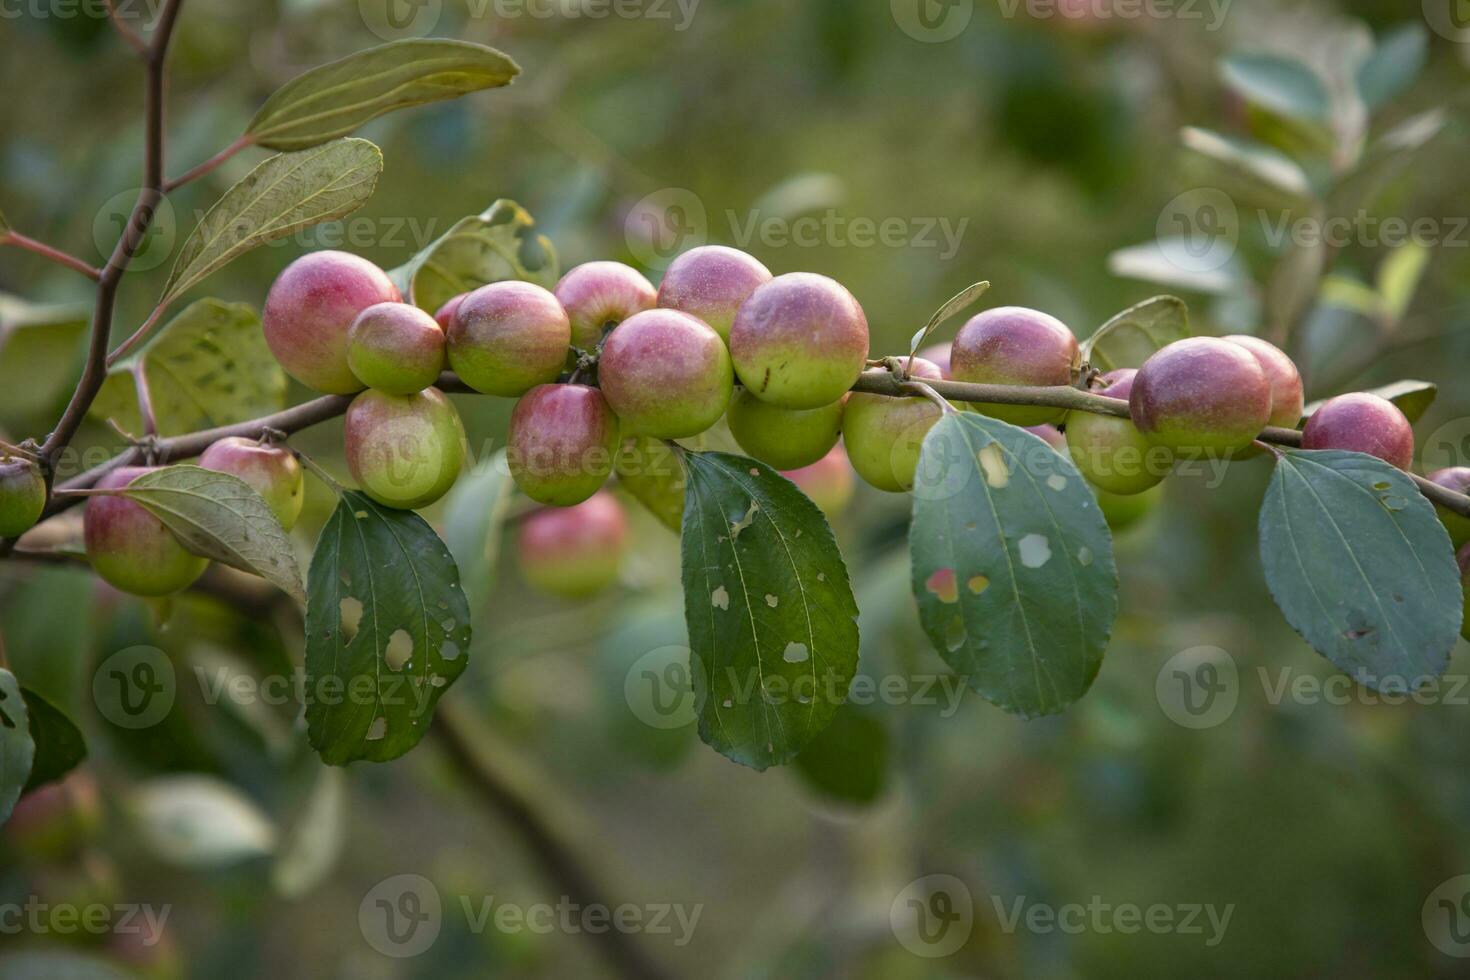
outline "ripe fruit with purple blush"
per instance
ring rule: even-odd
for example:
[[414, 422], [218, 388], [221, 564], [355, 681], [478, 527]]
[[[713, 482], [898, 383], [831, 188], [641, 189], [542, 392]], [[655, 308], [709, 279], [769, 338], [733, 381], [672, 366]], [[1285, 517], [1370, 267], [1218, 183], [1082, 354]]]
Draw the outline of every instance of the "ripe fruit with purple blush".
[[[1459, 466], [1440, 469], [1428, 474], [1427, 479], [1436, 484], [1463, 495], [1470, 494], [1470, 467]], [[1458, 547], [1470, 540], [1470, 519], [1436, 504], [1437, 513], [1450, 535], [1453, 543]]]
[[[1168, 473], [1173, 461], [1171, 451], [1166, 447], [1152, 444], [1129, 419], [1082, 412], [1068, 414], [1065, 437], [1070, 457], [1084, 478], [1098, 488], [1116, 495], [1128, 495], [1140, 493], [1158, 484]], [[1105, 386], [1098, 393], [1127, 401], [1137, 372], [1133, 369], [1119, 369], [1103, 374], [1100, 379]]]
[[234, 475], [249, 485], [265, 500], [284, 530], [291, 531], [299, 518], [304, 502], [304, 481], [302, 467], [295, 455], [288, 449], [240, 437], [227, 437], [212, 444], [200, 457], [199, 464], [202, 468]]
[[868, 324], [860, 304], [846, 288], [828, 277], [807, 273], [792, 273], [775, 278], [756, 289], [740, 307], [730, 331], [729, 346], [735, 370], [744, 386], [760, 399], [783, 408], [810, 409], [832, 404], [851, 388], [866, 365], [869, 346]]
[[[867, 482], [878, 489], [890, 492], [902, 492], [912, 489], [924, 437], [941, 416], [942, 408], [923, 396], [892, 397], [855, 391], [850, 397], [843, 418], [843, 440], [853, 469]], [[909, 378], [916, 380], [940, 380], [940, 368], [928, 361], [914, 357], [908, 367]]]
[[[189, 586], [202, 575], [208, 564], [207, 560], [190, 553], [160, 521], [139, 504], [122, 496], [100, 495], [88, 498], [84, 518], [84, 537], [87, 556], [97, 574], [120, 591], [136, 595], [154, 597], [175, 593]], [[120, 467], [104, 475], [94, 487], [99, 490], [119, 489], [158, 467]]]
[[1402, 412], [1391, 402], [1375, 394], [1360, 392], [1341, 395], [1327, 400], [1308, 419], [1302, 431], [1302, 448], [1312, 450], [1342, 450], [1359, 452], [1378, 457], [1398, 468], [1407, 470], [1412, 463], [1414, 448], [1414, 438], [1411, 425]]
[[518, 401], [510, 421], [507, 451], [508, 467], [519, 488], [531, 499], [554, 506], [568, 506], [582, 502], [598, 491], [611, 473], [619, 441], [619, 421], [600, 390], [580, 384], [552, 384], [535, 387]]
[[463, 301], [470, 293], [466, 292], [458, 295], [445, 302], [434, 314], [434, 318], [441, 328], [447, 335], [457, 316], [458, 310]]
[[1283, 351], [1267, 341], [1251, 335], [1230, 335], [1220, 339], [1242, 347], [1253, 355], [1266, 376], [1271, 391], [1271, 406], [1268, 425], [1285, 428], [1296, 428], [1302, 417], [1304, 405], [1303, 383], [1297, 367]]
[[349, 366], [358, 379], [371, 388], [391, 394], [412, 394], [432, 385], [444, 369], [446, 361], [444, 331], [433, 317], [417, 307], [401, 303], [376, 304], [363, 311], [352, 324], [348, 337], [348, 354]]
[[805, 410], [781, 408], [762, 401], [743, 387], [735, 392], [727, 411], [727, 422], [736, 441], [747, 454], [780, 470], [798, 469], [818, 461], [836, 445], [841, 431], [845, 397], [829, 405]]
[[730, 356], [717, 332], [695, 317], [677, 311], [656, 309], [637, 314], [617, 326], [605, 339], [598, 369], [599, 384], [626, 434], [672, 439], [694, 436], [710, 428], [726, 410], [734, 387]]
[[1229, 455], [1249, 445], [1267, 424], [1272, 409], [1270, 384], [1256, 357], [1242, 346], [1217, 338], [1199, 337], [1172, 342], [1149, 357], [1135, 375], [1129, 399], [1132, 421], [1150, 441], [1186, 455]]
[[517, 537], [519, 565], [525, 582], [539, 591], [570, 599], [586, 598], [614, 584], [629, 543], [629, 530], [623, 508], [608, 491], [600, 491], [585, 501], [570, 507], [545, 509], [534, 512], [522, 521]]
[[375, 304], [402, 300], [397, 288], [382, 269], [364, 259], [348, 253], [330, 250], [311, 253], [294, 261], [277, 277], [267, 296], [262, 317], [263, 332], [271, 352], [287, 373], [308, 387], [331, 394], [348, 394], [364, 388], [348, 364], [348, 331], [360, 312]]
[[755, 290], [772, 279], [772, 275], [766, 267], [747, 253], [724, 246], [701, 246], [683, 253], [670, 264], [658, 289], [657, 302], [659, 307], [679, 310], [696, 316], [711, 326], [728, 343], [733, 322], [740, 307]]
[[38, 466], [29, 460], [13, 457], [0, 458], [0, 539], [18, 537], [35, 525], [43, 511], [47, 497], [46, 484]]
[[348, 468], [364, 493], [382, 505], [400, 509], [416, 509], [437, 501], [453, 486], [461, 470], [467, 450], [465, 433], [456, 407], [435, 387], [409, 395], [393, 395], [371, 390], [356, 396], [345, 416], [345, 445]]
[[[1079, 345], [1071, 330], [1058, 319], [1042, 312], [1022, 307], [1001, 307], [982, 312], [969, 320], [959, 331], [951, 349], [950, 372], [954, 380], [973, 383], [1028, 386], [1069, 385], [1080, 358]], [[970, 408], [1018, 426], [1029, 426], [1058, 421], [1064, 411], [1048, 407], [977, 403]]]
[[812, 464], [792, 470], [783, 471], [782, 475], [793, 482], [806, 496], [822, 510], [829, 520], [838, 516], [847, 508], [855, 492], [854, 473], [845, 450], [842, 445], [836, 445], [824, 456]]
[[1041, 439], [1058, 452], [1063, 452], [1066, 448], [1066, 438], [1057, 426], [1048, 424], [1023, 427], [1029, 432]]
[[943, 380], [952, 380], [951, 363], [953, 343], [941, 343], [927, 347], [917, 353], [918, 357], [929, 361], [939, 367]]
[[486, 285], [464, 297], [447, 333], [448, 362], [463, 382], [480, 393], [517, 398], [537, 385], [554, 381], [564, 368], [571, 339], [571, 329], [567, 313], [551, 292], [535, 284], [518, 281], [504, 281]]
[[657, 303], [657, 290], [639, 271], [621, 263], [609, 261], [595, 261], [576, 266], [565, 274], [555, 287], [554, 293], [569, 317], [571, 332], [570, 344], [585, 351], [592, 351], [602, 342], [606, 329], [622, 322], [636, 314], [654, 308]]

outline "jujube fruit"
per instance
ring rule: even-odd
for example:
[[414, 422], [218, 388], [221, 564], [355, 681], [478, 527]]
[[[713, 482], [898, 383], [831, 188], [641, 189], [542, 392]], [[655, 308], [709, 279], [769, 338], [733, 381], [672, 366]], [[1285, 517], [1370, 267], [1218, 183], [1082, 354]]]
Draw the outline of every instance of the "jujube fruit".
[[401, 301], [400, 293], [387, 274], [371, 262], [349, 253], [328, 250], [311, 253], [294, 261], [277, 277], [269, 292], [263, 309], [262, 328], [269, 348], [287, 373], [312, 389], [334, 394], [349, 394], [364, 387], [348, 366], [347, 337], [352, 323], [363, 310], [378, 303]]
[[[1139, 431], [1130, 419], [1073, 411], [1067, 417], [1065, 438], [1069, 455], [1083, 477], [1095, 486], [1112, 494], [1127, 495], [1140, 493], [1156, 485], [1166, 476], [1173, 461], [1171, 452], [1165, 447], [1153, 444]], [[1127, 401], [1137, 373], [1134, 369], [1120, 369], [1104, 374], [1100, 379], [1107, 385], [1098, 393]]]
[[46, 483], [38, 466], [30, 460], [6, 457], [0, 460], [0, 539], [18, 537], [34, 526], [44, 509], [47, 497]]
[[785, 409], [762, 401], [741, 387], [733, 395], [727, 411], [727, 422], [736, 441], [747, 454], [780, 470], [792, 470], [814, 463], [831, 451], [840, 436], [845, 399], [814, 409]]
[[700, 246], [681, 254], [668, 267], [658, 289], [657, 302], [659, 307], [679, 310], [695, 316], [707, 323], [728, 342], [735, 317], [741, 305], [757, 288], [772, 280], [772, 274], [762, 263], [743, 251], [723, 246]]
[[[188, 551], [160, 521], [139, 504], [122, 496], [98, 495], [89, 498], [85, 507], [84, 534], [86, 552], [94, 569], [100, 577], [121, 591], [136, 595], [153, 597], [171, 594], [190, 586], [206, 569], [208, 561]], [[126, 487], [135, 479], [158, 467], [120, 467], [107, 473], [97, 483], [94, 489], [105, 490]]]
[[372, 306], [360, 313], [349, 329], [348, 344], [349, 366], [357, 378], [368, 387], [391, 394], [413, 394], [435, 383], [446, 364], [446, 342], [444, 330], [432, 316], [415, 306], [401, 303], [385, 303]]
[[852, 387], [866, 365], [869, 347], [868, 323], [860, 304], [846, 288], [828, 277], [807, 273], [792, 273], [776, 277], [755, 290], [739, 308], [729, 334], [729, 350], [741, 383], [759, 399], [784, 408], [811, 409], [834, 403]]
[[719, 420], [730, 400], [733, 384], [730, 356], [717, 332], [696, 318], [678, 311], [657, 309], [637, 314], [617, 326], [605, 340], [597, 371], [601, 388], [627, 434], [673, 439], [698, 435]]
[[520, 490], [535, 501], [556, 506], [569, 506], [588, 499], [608, 480], [619, 443], [619, 421], [599, 389], [579, 384], [550, 384], [535, 387], [519, 400], [510, 419], [507, 452], [508, 467]]
[[[977, 314], [962, 326], [951, 347], [949, 373], [955, 381], [974, 383], [1023, 386], [1058, 386], [1070, 384], [1080, 358], [1080, 349], [1075, 336], [1065, 324], [1049, 314], [1022, 307], [999, 307]], [[1062, 410], [1043, 406], [1008, 405], [993, 403], [974, 403], [971, 409], [1018, 426], [1029, 426], [1058, 421], [1064, 414]]]
[[471, 293], [465, 292], [453, 297], [440, 306], [434, 314], [435, 320], [447, 335], [452, 325], [456, 320], [459, 308], [463, 301]]
[[467, 452], [465, 433], [457, 410], [447, 397], [435, 387], [410, 395], [393, 395], [370, 390], [356, 396], [345, 416], [345, 457], [353, 477], [368, 496], [385, 506], [402, 509], [417, 509], [438, 500], [455, 484]]
[[304, 479], [301, 464], [289, 449], [241, 437], [228, 437], [215, 442], [200, 456], [199, 465], [204, 468], [233, 475], [248, 484], [263, 498], [285, 530], [291, 530], [299, 518], [304, 502]]
[[[1460, 494], [1470, 494], [1470, 467], [1459, 466], [1440, 469], [1428, 474], [1427, 479], [1436, 484]], [[1470, 541], [1470, 519], [1439, 505], [1435, 505], [1437, 512], [1450, 535], [1453, 542], [1457, 547]]]
[[1268, 422], [1272, 407], [1271, 386], [1256, 357], [1242, 346], [1218, 338], [1196, 337], [1173, 342], [1150, 356], [1135, 375], [1129, 399], [1132, 420], [1139, 430], [1152, 442], [1185, 454], [1232, 454], [1251, 444]]
[[[941, 416], [941, 407], [922, 396], [895, 397], [854, 391], [849, 398], [843, 418], [843, 441], [852, 467], [862, 479], [878, 489], [890, 492], [902, 492], [912, 489], [924, 438]], [[916, 357], [907, 364], [909, 377], [919, 380], [941, 380], [941, 370], [931, 362]]]
[[1298, 368], [1286, 353], [1266, 340], [1250, 335], [1229, 335], [1220, 339], [1242, 347], [1253, 355], [1266, 376], [1270, 389], [1271, 408], [1267, 425], [1295, 429], [1301, 420], [1304, 406], [1303, 382]]
[[616, 583], [629, 540], [627, 520], [622, 508], [609, 492], [603, 491], [572, 507], [543, 509], [522, 520], [517, 537], [519, 566], [526, 582], [538, 590], [566, 598], [579, 599], [592, 595]]
[[1337, 396], [1324, 402], [1308, 419], [1302, 431], [1302, 448], [1312, 450], [1339, 450], [1360, 452], [1380, 458], [1398, 468], [1407, 470], [1412, 463], [1414, 447], [1412, 426], [1402, 412], [1391, 402], [1375, 394], [1359, 392]]
[[841, 514], [850, 503], [855, 491], [854, 474], [844, 447], [838, 444], [816, 462], [793, 470], [782, 471], [782, 475], [792, 482], [831, 519]]
[[569, 316], [551, 292], [535, 284], [518, 281], [501, 281], [479, 288], [462, 300], [447, 332], [448, 362], [463, 382], [480, 393], [517, 398], [539, 384], [554, 382], [563, 369], [571, 340]]
[[592, 352], [603, 341], [605, 330], [640, 312], [654, 308], [657, 303], [657, 292], [651, 283], [638, 271], [624, 264], [611, 261], [595, 261], [576, 266], [565, 274], [554, 289], [555, 296], [565, 309], [570, 321], [571, 333], [570, 345]]
[[951, 363], [953, 342], [946, 342], [928, 346], [917, 353], [918, 357], [929, 361], [934, 364], [940, 369], [943, 380], [952, 380]]

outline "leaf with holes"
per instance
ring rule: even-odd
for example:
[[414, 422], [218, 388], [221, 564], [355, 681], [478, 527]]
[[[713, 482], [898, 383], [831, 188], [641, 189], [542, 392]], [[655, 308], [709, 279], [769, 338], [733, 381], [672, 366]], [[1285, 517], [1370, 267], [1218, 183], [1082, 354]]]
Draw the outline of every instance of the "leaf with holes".
[[482, 214], [460, 220], [448, 233], [389, 274], [407, 300], [432, 313], [453, 297], [497, 280], [516, 279], [533, 282], [551, 289], [560, 275], [556, 251], [549, 239], [537, 231], [531, 215], [513, 201], [497, 200]]
[[87, 754], [85, 739], [75, 723], [63, 712], [38, 693], [23, 687], [21, 691], [29, 716], [28, 727], [35, 749], [32, 768], [22, 793], [28, 793], [40, 786], [61, 778], [82, 762]]
[[267, 503], [256, 491], [237, 476], [182, 464], [151, 470], [111, 493], [132, 499], [164, 523], [185, 546], [194, 553], [266, 579], [300, 601], [306, 602], [300, 572], [290, 540]]
[[445, 539], [458, 566], [463, 589], [471, 610], [483, 610], [491, 597], [505, 518], [514, 495], [504, 449], [480, 463], [470, 472], [462, 476], [447, 496], [444, 523]]
[[1098, 672], [1117, 610], [1117, 581], [1110, 534], [1095, 497], [1070, 460], [1027, 431], [974, 413], [950, 413], [936, 423], [924, 440], [915, 486], [910, 541], [912, 586], [924, 630], [942, 657], [972, 688], [1003, 709], [1026, 717], [1058, 712], [1085, 694]]
[[204, 298], [186, 307], [136, 354], [113, 368], [90, 411], [96, 418], [115, 420], [125, 431], [142, 434], [143, 428], [133, 373], [135, 365], [142, 366], [160, 436], [170, 436], [236, 423], [280, 411], [286, 404], [287, 378], [267, 346], [255, 311], [251, 306]]
[[765, 464], [729, 453], [683, 453], [688, 475], [682, 524], [682, 570], [687, 624], [701, 739], [732, 760], [759, 770], [791, 760], [830, 722], [846, 695], [858, 661], [857, 607], [842, 557], [822, 512], [793, 485]]
[[[1411, 423], [1417, 422], [1426, 412], [1437, 396], [1437, 385], [1432, 382], [1413, 380], [1402, 380], [1390, 384], [1366, 390], [1395, 404]], [[1324, 401], [1320, 400], [1309, 404], [1305, 407], [1303, 417], [1308, 418], [1320, 408]]]
[[685, 498], [685, 472], [673, 448], [663, 441], [646, 437], [637, 437], [624, 441], [614, 461], [619, 485], [667, 527], [677, 533], [681, 527]]
[[434, 705], [466, 667], [471, 635], [469, 606], [447, 546], [417, 513], [384, 508], [361, 493], [347, 490], [322, 531], [309, 573], [305, 657], [309, 697], [306, 709], [309, 741], [326, 763], [341, 765], [357, 760], [384, 762], [401, 756], [417, 744], [431, 722]]
[[1260, 551], [1268, 587], [1291, 626], [1334, 665], [1374, 690], [1408, 691], [1443, 673], [1459, 633], [1463, 611], [1459, 572], [1448, 535], [1430, 504], [1404, 472], [1372, 456], [1350, 452], [1293, 450], [1282, 452], [1259, 515]]
[[35, 753], [35, 745], [29, 727], [29, 715], [24, 698], [15, 678], [8, 670], [0, 669], [0, 825], [7, 821], [29, 778]]
[[1096, 330], [1082, 345], [1082, 358], [1093, 367], [1104, 372], [1122, 368], [1137, 368], [1152, 354], [1168, 344], [1190, 336], [1187, 308], [1183, 301], [1173, 296], [1163, 295], [1148, 299], [1117, 314]]
[[356, 53], [304, 73], [277, 90], [258, 111], [245, 133], [254, 144], [278, 150], [302, 150], [351, 133], [371, 119], [398, 109], [457, 98], [469, 93], [509, 84], [521, 70], [511, 58], [492, 48], [471, 42], [437, 38], [399, 40]]
[[989, 289], [990, 284], [987, 280], [971, 285], [950, 299], [935, 312], [925, 326], [912, 336], [910, 344], [910, 356], [915, 356], [933, 331], [945, 321], [967, 308]]
[[311, 149], [280, 154], [265, 160], [225, 193], [205, 215], [183, 245], [158, 303], [159, 309], [245, 252], [320, 222], [337, 219], [356, 211], [371, 197], [383, 167], [382, 153], [373, 143], [359, 139], [341, 139]]

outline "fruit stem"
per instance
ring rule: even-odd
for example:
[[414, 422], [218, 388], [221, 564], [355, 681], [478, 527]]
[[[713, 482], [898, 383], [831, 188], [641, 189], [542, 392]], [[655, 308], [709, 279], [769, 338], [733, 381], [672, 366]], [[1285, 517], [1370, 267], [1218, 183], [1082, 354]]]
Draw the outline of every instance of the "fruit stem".
[[919, 395], [933, 402], [940, 407], [944, 414], [957, 414], [957, 410], [935, 390], [926, 383], [917, 381], [902, 380], [900, 384], [901, 390]]
[[[345, 492], [346, 488], [330, 474], [328, 473], [306, 454], [299, 450], [292, 448], [293, 453], [307, 469], [336, 492], [339, 496]], [[269, 430], [278, 432], [280, 430]]]
[[0, 455], [18, 457], [34, 463], [39, 461], [39, 457], [35, 454], [20, 447], [0, 439]]

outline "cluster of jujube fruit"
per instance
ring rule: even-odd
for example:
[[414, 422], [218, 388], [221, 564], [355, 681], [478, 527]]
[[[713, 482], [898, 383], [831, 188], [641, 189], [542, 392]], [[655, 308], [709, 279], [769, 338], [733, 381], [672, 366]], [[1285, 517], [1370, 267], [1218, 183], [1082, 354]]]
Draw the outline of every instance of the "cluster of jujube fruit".
[[[412, 509], [431, 504], [453, 487], [467, 455], [465, 432], [453, 403], [434, 384], [447, 368], [475, 392], [517, 399], [509, 425], [506, 461], [524, 495], [553, 509], [527, 518], [520, 531], [522, 567], [529, 582], [566, 595], [586, 595], [614, 579], [629, 533], [616, 501], [601, 491], [627, 438], [673, 440], [699, 436], [723, 418], [744, 452], [788, 474], [830, 513], [851, 496], [851, 469], [877, 489], [899, 493], [913, 488], [924, 437], [943, 411], [931, 398], [851, 391], [869, 362], [868, 320], [854, 295], [830, 277], [800, 272], [776, 276], [741, 250], [706, 245], [676, 257], [657, 288], [639, 272], [618, 262], [594, 261], [570, 269], [552, 291], [524, 281], [501, 281], [455, 296], [432, 316], [404, 301], [389, 275], [360, 257], [333, 251], [313, 252], [286, 267], [271, 288], [262, 316], [265, 339], [286, 372], [319, 391], [354, 396], [345, 417], [346, 463], [364, 493], [385, 506]], [[1180, 459], [1241, 459], [1261, 452], [1253, 445], [1267, 426], [1295, 427], [1304, 414], [1302, 378], [1286, 353], [1254, 336], [1184, 338], [1159, 350], [1137, 369], [1110, 370], [1087, 381], [1094, 392], [1128, 402], [1127, 417], [1047, 407], [980, 402], [961, 406], [1029, 429], [1071, 459], [1095, 489], [1110, 521], [1121, 527], [1147, 509], [1129, 501], [1156, 487]], [[896, 362], [906, 380], [1056, 387], [1076, 384], [1084, 365], [1074, 331], [1051, 315], [1016, 306], [980, 312], [962, 326], [953, 342]], [[101, 497], [87, 507], [86, 546], [100, 575], [129, 592], [163, 595], [191, 583], [205, 566], [139, 505], [119, 497]], [[1413, 458], [1413, 434], [1408, 420], [1391, 401], [1357, 392], [1328, 400], [1306, 422], [1303, 447], [1363, 451], [1407, 470]], [[288, 528], [300, 512], [302, 476], [289, 449], [228, 439], [203, 454], [201, 465], [237, 475], [257, 488]], [[28, 527], [45, 498], [35, 467], [7, 460], [0, 468], [0, 534]], [[1463, 493], [1470, 485], [1470, 468], [1431, 473], [1431, 480]], [[1470, 537], [1470, 520], [1442, 513], [1458, 547]], [[123, 487], [143, 470], [128, 467], [110, 473], [98, 487]]]

